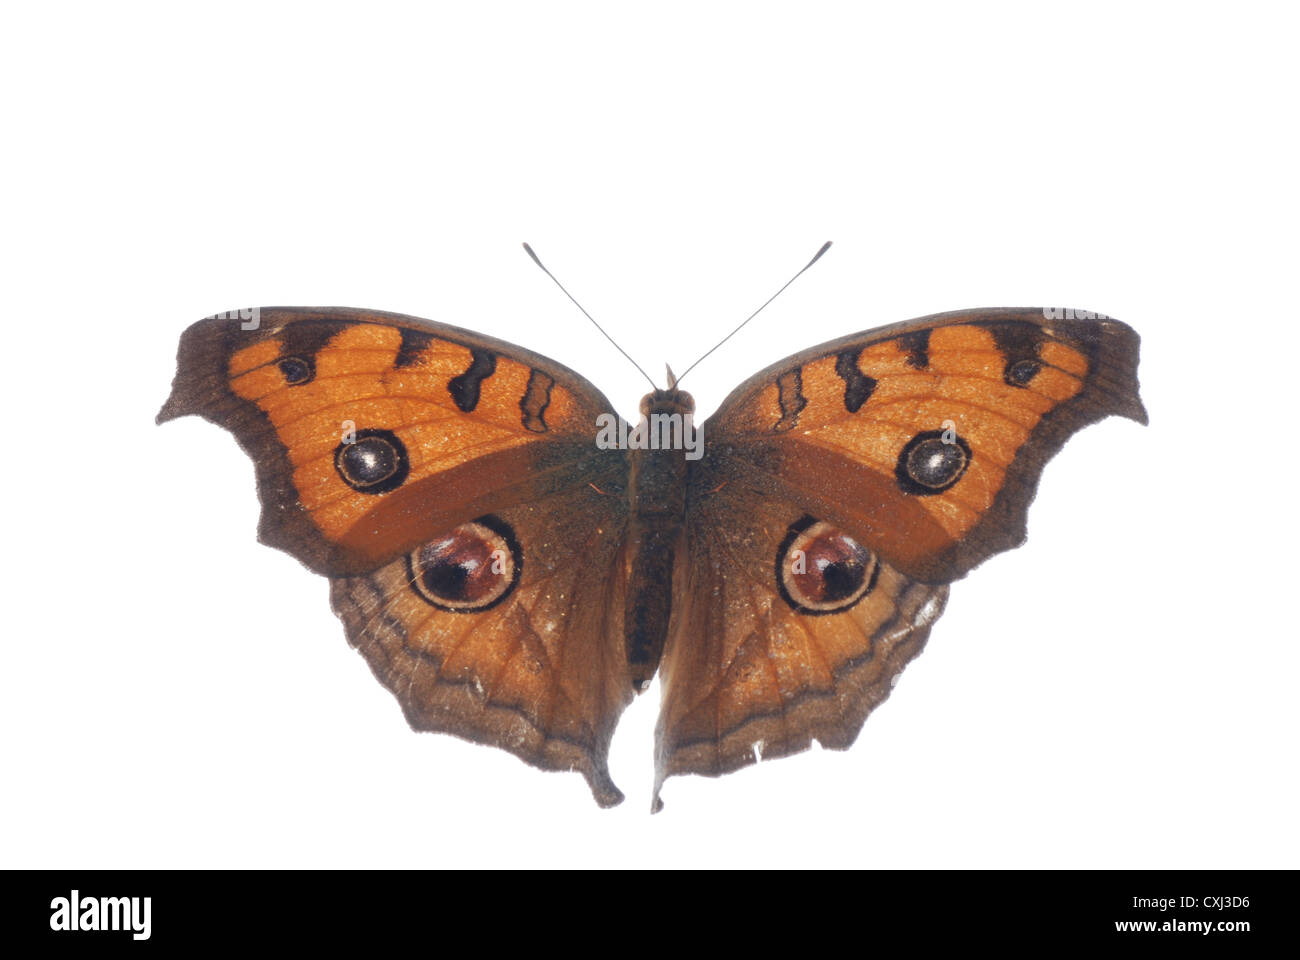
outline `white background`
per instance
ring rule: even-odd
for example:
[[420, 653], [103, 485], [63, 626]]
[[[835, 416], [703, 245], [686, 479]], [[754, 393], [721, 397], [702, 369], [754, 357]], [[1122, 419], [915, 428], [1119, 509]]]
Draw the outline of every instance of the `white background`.
[[[0, 32], [3, 115], [5, 621], [0, 701], [0, 865], [31, 867], [404, 866], [1297, 867], [1296, 399], [1296, 23], [1284, 5], [992, 4], [576, 3], [6, 6]], [[538, 350], [584, 373], [628, 416], [643, 391], [637, 375], [519, 251], [525, 239], [646, 368], [688, 365], [829, 240], [835, 249], [688, 381], [703, 414], [759, 367], [826, 339], [896, 320], [962, 307], [1064, 305], [1108, 312], [1142, 333], [1141, 381], [1151, 426], [1113, 419], [1079, 434], [1045, 471], [1025, 548], [995, 558], [957, 585], [926, 650], [846, 754], [816, 750], [721, 778], [670, 780], [663, 815], [649, 817], [656, 688], [630, 708], [613, 744], [612, 771], [629, 802], [601, 812], [579, 776], [538, 772], [503, 752], [409, 729], [327, 608], [327, 582], [257, 542], [253, 469], [227, 434], [194, 418], [155, 428], [182, 329], [205, 314], [255, 304], [349, 305], [399, 311], [473, 328]]]

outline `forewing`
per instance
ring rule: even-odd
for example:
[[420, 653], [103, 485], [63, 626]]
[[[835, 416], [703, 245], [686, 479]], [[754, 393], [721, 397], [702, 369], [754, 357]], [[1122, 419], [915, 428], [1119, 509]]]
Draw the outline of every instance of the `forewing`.
[[891, 564], [914, 578], [933, 583], [954, 581], [991, 554], [1023, 543], [1027, 510], [1044, 465], [1075, 431], [1112, 413], [1146, 423], [1137, 385], [1138, 337], [1128, 326], [1109, 318], [1082, 318], [1072, 310], [1002, 309], [943, 314], [862, 333], [816, 347], [766, 369], [733, 392], [705, 425], [706, 454], [696, 475], [702, 490], [731, 482], [754, 498], [780, 498], [853, 531]]
[[172, 394], [158, 416], [159, 422], [197, 413], [231, 431], [255, 462], [263, 510], [258, 534], [264, 542], [293, 554], [318, 573], [337, 576], [367, 572], [475, 516], [529, 502], [577, 484], [623, 486], [628, 468], [621, 452], [595, 448], [596, 418], [610, 407], [593, 385], [555, 362], [512, 345], [443, 324], [393, 314], [337, 308], [261, 308], [246, 320], [237, 315], [208, 318], [190, 327], [182, 337]]

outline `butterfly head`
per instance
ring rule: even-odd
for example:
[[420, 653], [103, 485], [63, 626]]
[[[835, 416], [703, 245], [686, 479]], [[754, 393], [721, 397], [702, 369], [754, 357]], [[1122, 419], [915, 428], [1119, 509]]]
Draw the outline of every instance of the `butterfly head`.
[[678, 389], [678, 378], [673, 372], [670, 366], [666, 365], [667, 389], [656, 389], [642, 398], [639, 409], [641, 416], [647, 418], [655, 414], [675, 414], [686, 416], [693, 414], [695, 407], [694, 399], [689, 393]]
[[683, 416], [693, 414], [695, 407], [695, 403], [691, 394], [673, 387], [666, 389], [657, 389], [642, 398], [639, 409], [642, 416], [647, 417], [656, 414], [678, 414]]

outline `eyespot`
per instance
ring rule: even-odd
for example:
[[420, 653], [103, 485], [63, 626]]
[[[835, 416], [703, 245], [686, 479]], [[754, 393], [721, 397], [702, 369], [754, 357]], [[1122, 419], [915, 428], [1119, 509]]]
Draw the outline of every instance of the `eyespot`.
[[792, 526], [777, 552], [776, 578], [780, 595], [797, 612], [808, 615], [821, 615], [842, 612], [854, 606], [873, 590], [879, 573], [879, 563], [874, 553], [838, 528], [811, 517], [805, 517]]
[[1022, 388], [1027, 386], [1040, 371], [1042, 365], [1040, 361], [1033, 359], [1021, 359], [1007, 364], [1004, 373], [1004, 381], [1009, 385]]
[[510, 526], [497, 517], [489, 515], [458, 527], [449, 533], [418, 548], [407, 556], [408, 579], [413, 590], [426, 602], [440, 609], [457, 613], [480, 612], [496, 606], [512, 592], [521, 574], [523, 563], [522, 552]]
[[950, 431], [935, 430], [918, 433], [902, 450], [897, 461], [895, 474], [899, 487], [906, 493], [923, 496], [941, 493], [956, 484], [964, 474], [971, 460], [971, 449], [966, 440]]
[[386, 493], [399, 487], [405, 480], [409, 472], [409, 461], [404, 443], [390, 430], [365, 429], [356, 432], [354, 440], [342, 443], [335, 449], [334, 461], [336, 470], [345, 483], [354, 490], [369, 494]]
[[308, 382], [314, 378], [314, 367], [311, 361], [297, 356], [290, 356], [280, 360], [277, 366], [288, 385], [301, 385]]

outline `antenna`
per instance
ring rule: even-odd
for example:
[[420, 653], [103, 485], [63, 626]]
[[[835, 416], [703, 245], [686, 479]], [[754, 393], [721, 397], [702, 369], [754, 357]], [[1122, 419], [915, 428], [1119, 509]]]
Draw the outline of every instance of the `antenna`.
[[601, 333], [642, 375], [650, 383], [651, 389], [657, 391], [658, 387], [646, 373], [600, 325], [544, 265], [528, 243], [524, 241], [523, 248], [540, 269], [544, 272], [595, 326]]
[[767, 306], [807, 270], [823, 256], [832, 245], [832, 241], [826, 241], [809, 262], [757, 309], [713, 347], [688, 367], [676, 380], [677, 385], [695, 367], [734, 335]]

